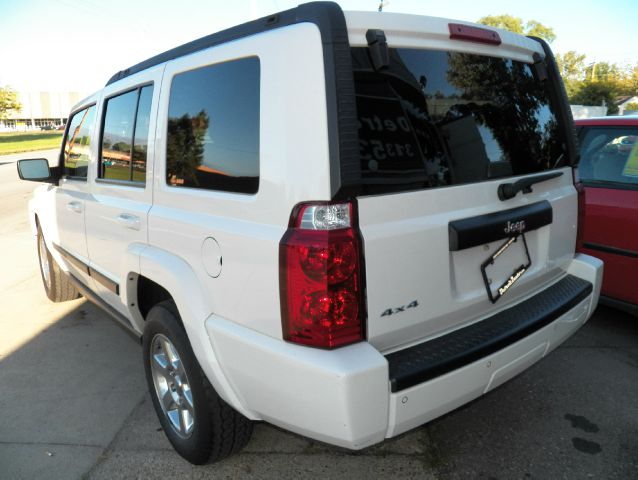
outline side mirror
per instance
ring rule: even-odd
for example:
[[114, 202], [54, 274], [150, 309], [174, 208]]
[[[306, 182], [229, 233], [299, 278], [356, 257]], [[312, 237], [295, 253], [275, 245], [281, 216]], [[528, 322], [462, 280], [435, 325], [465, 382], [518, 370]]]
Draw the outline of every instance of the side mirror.
[[19, 160], [17, 163], [17, 167], [19, 178], [23, 180], [52, 183], [57, 183], [57, 179], [55, 175], [53, 175], [47, 160], [43, 158], [31, 159]]

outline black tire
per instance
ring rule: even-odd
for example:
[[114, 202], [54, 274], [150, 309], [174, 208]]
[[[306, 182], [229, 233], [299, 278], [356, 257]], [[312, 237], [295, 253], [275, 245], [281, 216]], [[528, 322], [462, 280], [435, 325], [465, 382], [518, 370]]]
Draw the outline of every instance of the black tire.
[[[168, 439], [179, 454], [193, 464], [213, 463], [240, 451], [249, 442], [253, 427], [252, 422], [237, 412], [220, 398], [199, 366], [180, 320], [179, 314], [173, 300], [166, 300], [154, 306], [147, 315], [143, 338], [143, 358], [147, 382], [152, 401], [162, 427]], [[164, 410], [154, 375], [158, 375], [158, 366], [153, 367], [154, 356], [163, 339], [168, 339], [179, 357], [179, 362], [185, 371], [186, 385], [191, 393], [192, 401], [188, 405], [193, 411], [192, 430], [188, 433], [178, 430]], [[173, 385], [170, 389], [177, 395], [181, 387]], [[173, 379], [180, 377], [176, 368], [171, 374]], [[184, 408], [175, 403], [175, 409]], [[175, 396], [167, 391], [169, 395]]]
[[53, 302], [59, 303], [76, 299], [80, 297], [80, 294], [71, 281], [67, 273], [63, 271], [53, 258], [45, 242], [40, 226], [38, 225], [37, 239], [38, 257], [41, 276], [46, 295]]

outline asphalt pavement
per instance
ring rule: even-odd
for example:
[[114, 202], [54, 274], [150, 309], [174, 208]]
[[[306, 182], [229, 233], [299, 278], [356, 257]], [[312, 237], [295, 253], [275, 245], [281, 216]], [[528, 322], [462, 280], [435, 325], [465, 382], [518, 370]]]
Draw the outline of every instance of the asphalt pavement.
[[[217, 464], [195, 467], [182, 460], [172, 449], [161, 430], [145, 388], [140, 347], [97, 308], [82, 299], [55, 305], [45, 297], [38, 270], [35, 242], [29, 230], [25, 205], [36, 184], [17, 180], [15, 159], [42, 157], [40, 152], [0, 158], [0, 383], [0, 479], [34, 479], [241, 478], [344, 478], [525, 479], [638, 478], [638, 318], [601, 306], [587, 324], [565, 344], [522, 375], [468, 405], [409, 433], [357, 453], [313, 441], [262, 423], [256, 425], [252, 440], [242, 453]], [[53, 159], [57, 152], [51, 150], [43, 155]]]

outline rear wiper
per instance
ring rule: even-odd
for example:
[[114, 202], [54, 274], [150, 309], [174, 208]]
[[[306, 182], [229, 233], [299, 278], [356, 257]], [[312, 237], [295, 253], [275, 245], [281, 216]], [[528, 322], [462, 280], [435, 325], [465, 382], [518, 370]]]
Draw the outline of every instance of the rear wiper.
[[509, 183], [503, 183], [498, 186], [498, 198], [503, 201], [513, 198], [520, 190], [524, 193], [531, 193], [532, 189], [531, 186], [537, 183], [543, 182], [560, 176], [564, 173], [561, 170], [556, 172], [551, 172], [536, 176], [523, 178], [515, 182]]

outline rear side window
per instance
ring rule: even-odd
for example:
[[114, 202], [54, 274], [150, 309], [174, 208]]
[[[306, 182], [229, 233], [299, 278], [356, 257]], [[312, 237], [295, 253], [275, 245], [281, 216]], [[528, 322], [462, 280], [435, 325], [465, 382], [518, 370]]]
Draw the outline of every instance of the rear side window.
[[93, 132], [95, 115], [95, 107], [94, 105], [75, 113], [70, 119], [63, 151], [64, 158], [63, 165], [63, 175], [80, 179], [86, 179], [88, 166], [90, 159], [90, 153], [91, 137]]
[[584, 126], [580, 132], [581, 158], [579, 165], [579, 176], [585, 185], [594, 186], [633, 186], [638, 189], [638, 127], [592, 127]]
[[170, 186], [217, 190], [252, 194], [257, 192], [259, 184], [260, 61], [256, 56], [209, 66], [176, 75], [171, 84], [167, 132], [166, 169], [166, 181]]
[[383, 190], [436, 187], [484, 181], [493, 178], [532, 173], [565, 166], [566, 158], [562, 134], [545, 85], [535, 77], [532, 65], [512, 60], [463, 53], [400, 48], [390, 50], [390, 66], [375, 72], [366, 48], [352, 48], [354, 75], [359, 125], [359, 136], [362, 183]]
[[153, 86], [145, 86], [108, 99], [105, 105], [105, 109], [98, 177], [102, 179], [141, 182], [145, 182], [150, 115]]

